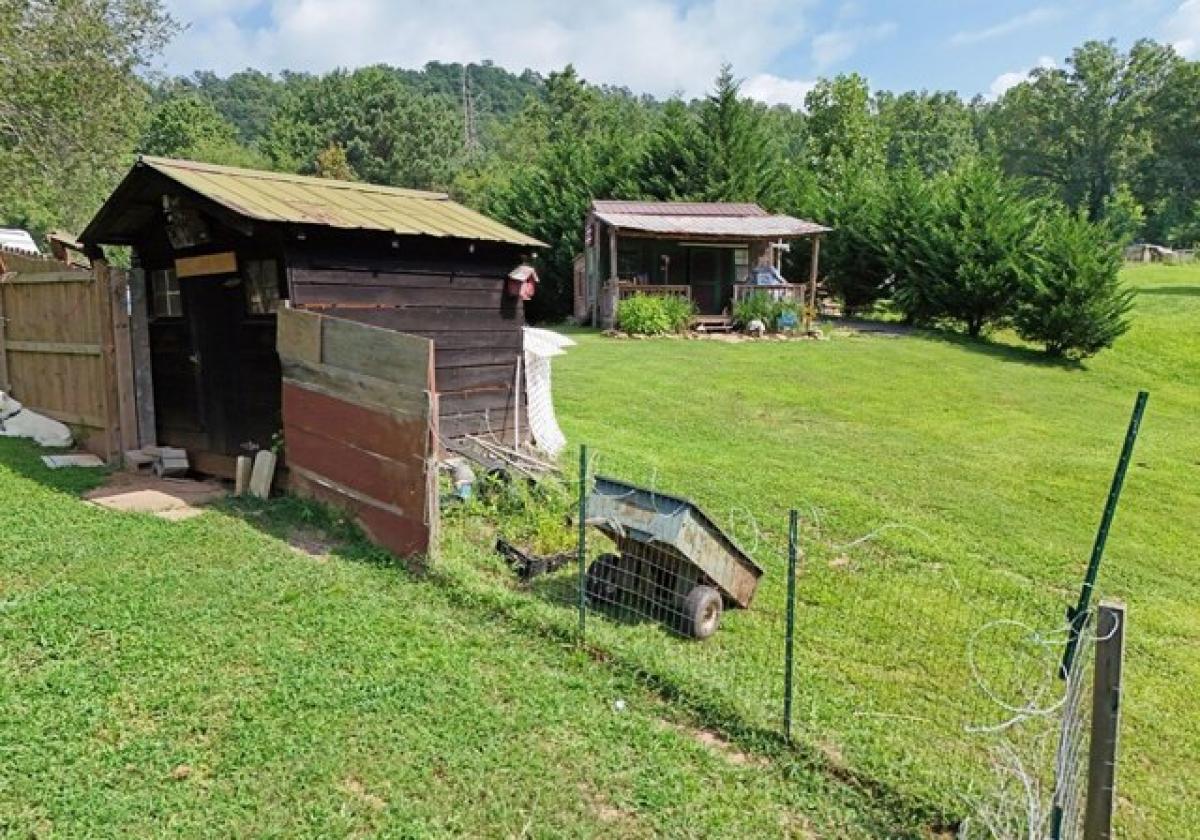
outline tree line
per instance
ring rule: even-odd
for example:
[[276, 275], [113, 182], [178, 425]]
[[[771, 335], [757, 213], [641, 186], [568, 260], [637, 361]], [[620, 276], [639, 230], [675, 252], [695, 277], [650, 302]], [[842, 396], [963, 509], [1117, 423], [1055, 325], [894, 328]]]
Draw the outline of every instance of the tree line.
[[[1051, 264], [1066, 275], [1088, 277], [1083, 287], [1059, 293], [1073, 300], [1103, 296], [1102, 310], [1121, 313], [1127, 307], [1110, 266], [1114, 245], [1138, 239], [1191, 247], [1200, 237], [1200, 65], [1183, 59], [1169, 47], [1144, 39], [1125, 51], [1110, 42], [1083, 43], [1059, 68], [1040, 68], [997, 100], [965, 100], [954, 92], [876, 92], [856, 73], [818, 81], [801, 108], [764, 105], [742, 96], [733, 68], [724, 68], [705, 97], [660, 99], [586, 82], [570, 67], [548, 74], [511, 72], [490, 64], [431, 64], [417, 71], [381, 65], [321, 74], [241, 72], [223, 78], [207, 71], [176, 78], [148, 77], [145, 70], [177, 28], [155, 0], [27, 0], [0, 13], [0, 222], [34, 228], [81, 227], [136, 152], [442, 190], [551, 244], [541, 259], [545, 290], [532, 314], [550, 319], [568, 312], [571, 262], [580, 247], [583, 212], [593, 197], [757, 202], [771, 210], [811, 218], [835, 227], [822, 255], [830, 286], [854, 310], [887, 296], [914, 322], [953, 322], [976, 334], [994, 324], [1026, 324], [1049, 299]], [[1102, 252], [1084, 271], [1050, 241], [1096, 242]], [[1063, 351], [1096, 344], [1074, 340]]]

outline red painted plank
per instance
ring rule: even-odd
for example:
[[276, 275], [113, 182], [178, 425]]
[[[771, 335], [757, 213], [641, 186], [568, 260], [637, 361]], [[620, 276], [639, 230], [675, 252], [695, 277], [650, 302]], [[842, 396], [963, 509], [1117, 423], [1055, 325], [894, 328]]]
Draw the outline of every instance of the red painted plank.
[[383, 503], [399, 508], [406, 514], [421, 515], [424, 503], [424, 481], [425, 469], [423, 452], [414, 451], [407, 458], [393, 460], [348, 445], [341, 441], [318, 436], [285, 422], [285, 440], [287, 463], [303, 468]]
[[341, 400], [285, 380], [282, 387], [283, 415], [287, 427], [298, 429], [326, 438], [335, 438], [344, 444], [395, 460], [409, 459], [414, 456], [423, 457], [428, 447], [427, 424], [424, 419], [402, 420], [391, 414]]

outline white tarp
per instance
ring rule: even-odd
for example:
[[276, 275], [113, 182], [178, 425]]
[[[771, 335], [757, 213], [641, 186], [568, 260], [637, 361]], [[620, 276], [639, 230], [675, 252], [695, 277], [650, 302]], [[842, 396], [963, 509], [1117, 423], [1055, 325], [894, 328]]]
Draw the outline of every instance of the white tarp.
[[538, 448], [555, 458], [566, 445], [566, 440], [557, 422], [554, 410], [551, 382], [551, 358], [565, 353], [565, 348], [577, 344], [572, 339], [545, 329], [524, 327], [524, 354], [527, 414], [532, 436]]

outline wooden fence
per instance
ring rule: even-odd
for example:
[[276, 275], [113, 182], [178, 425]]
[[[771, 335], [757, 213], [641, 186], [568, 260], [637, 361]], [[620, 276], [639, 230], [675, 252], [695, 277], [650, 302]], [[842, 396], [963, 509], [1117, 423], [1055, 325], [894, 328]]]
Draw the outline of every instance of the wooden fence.
[[[28, 408], [70, 425], [79, 443], [106, 460], [117, 460], [123, 448], [122, 413], [132, 416], [132, 394], [118, 385], [118, 371], [130, 371], [125, 275], [100, 263], [91, 271], [74, 268], [60, 261], [0, 252], [0, 387]], [[137, 435], [127, 420], [125, 428]]]

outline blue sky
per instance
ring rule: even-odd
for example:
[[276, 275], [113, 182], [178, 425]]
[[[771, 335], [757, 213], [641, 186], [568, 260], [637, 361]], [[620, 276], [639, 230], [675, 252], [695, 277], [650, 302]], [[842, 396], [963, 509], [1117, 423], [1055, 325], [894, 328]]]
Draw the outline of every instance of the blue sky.
[[954, 89], [966, 96], [994, 96], [1039, 65], [1061, 64], [1072, 48], [1087, 39], [1115, 39], [1124, 46], [1143, 35], [1176, 45], [1183, 54], [1200, 59], [1200, 0], [1013, 0], [1009, 2], [950, 2], [943, 0], [589, 0], [577, 4], [552, 0], [240, 0], [166, 0], [175, 17], [188, 26], [168, 50], [163, 69], [181, 74], [204, 68], [226, 73], [247, 67], [319, 71], [381, 62], [416, 68], [430, 60], [477, 61], [488, 59], [515, 71], [529, 66], [545, 73], [571, 61], [589, 81], [616, 84], [659, 95], [703, 93], [723, 61], [732, 62], [748, 93], [765, 101], [799, 103], [815, 78], [853, 70], [865, 74], [877, 89]]

